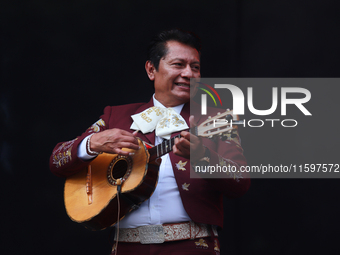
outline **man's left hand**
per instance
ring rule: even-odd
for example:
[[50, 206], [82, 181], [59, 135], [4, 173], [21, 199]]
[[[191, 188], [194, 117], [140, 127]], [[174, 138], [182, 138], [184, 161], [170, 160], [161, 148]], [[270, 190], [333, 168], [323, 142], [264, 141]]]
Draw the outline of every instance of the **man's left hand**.
[[[182, 131], [181, 133], [181, 137], [175, 139], [175, 144], [173, 147], [173, 153], [179, 156], [189, 159], [193, 162], [195, 162], [202, 158], [203, 158], [205, 152], [205, 148], [202, 143], [201, 138], [198, 137], [186, 131]], [[190, 116], [189, 120], [190, 124], [190, 126], [194, 126], [194, 117]]]

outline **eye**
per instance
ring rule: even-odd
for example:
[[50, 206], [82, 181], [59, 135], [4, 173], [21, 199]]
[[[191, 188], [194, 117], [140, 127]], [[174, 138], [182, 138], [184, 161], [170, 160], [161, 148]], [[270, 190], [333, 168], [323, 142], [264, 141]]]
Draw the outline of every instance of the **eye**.
[[193, 64], [192, 69], [199, 71], [200, 70], [200, 66], [198, 65], [194, 65]]

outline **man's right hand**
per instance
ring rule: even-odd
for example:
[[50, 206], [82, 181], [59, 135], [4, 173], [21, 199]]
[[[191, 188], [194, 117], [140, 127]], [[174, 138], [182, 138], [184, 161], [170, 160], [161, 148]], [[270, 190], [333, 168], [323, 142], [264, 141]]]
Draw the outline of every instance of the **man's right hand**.
[[133, 133], [120, 129], [115, 128], [96, 133], [93, 134], [90, 139], [90, 150], [98, 152], [104, 152], [114, 154], [118, 154], [126, 156], [130, 155], [128, 151], [123, 151], [122, 148], [127, 148], [135, 150], [139, 149], [138, 141], [136, 137], [137, 131]]

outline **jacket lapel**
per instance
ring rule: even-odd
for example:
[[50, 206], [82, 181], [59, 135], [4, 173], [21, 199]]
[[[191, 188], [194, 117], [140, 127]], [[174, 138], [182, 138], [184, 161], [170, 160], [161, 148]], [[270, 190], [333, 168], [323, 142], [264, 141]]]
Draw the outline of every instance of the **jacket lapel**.
[[[181, 115], [184, 119], [189, 127], [190, 127], [189, 119], [190, 115], [190, 105], [191, 104], [187, 103], [183, 106], [182, 112], [181, 110]], [[170, 155], [173, 168], [176, 173], [175, 169], [178, 169], [178, 163], [183, 161], [190, 161], [174, 154], [171, 151]], [[182, 132], [180, 131], [179, 131], [172, 134], [171, 137], [173, 137], [180, 134]], [[185, 169], [190, 169], [190, 163], [184, 166]]]

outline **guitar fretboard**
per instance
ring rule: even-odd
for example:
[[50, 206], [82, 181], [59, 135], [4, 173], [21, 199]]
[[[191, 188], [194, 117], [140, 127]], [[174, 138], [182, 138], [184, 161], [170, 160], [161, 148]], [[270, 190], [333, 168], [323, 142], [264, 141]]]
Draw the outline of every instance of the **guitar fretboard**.
[[168, 140], [165, 140], [161, 143], [156, 146], [153, 147], [148, 150], [150, 154], [150, 161], [154, 161], [153, 160], [162, 156], [172, 151], [172, 148], [174, 144], [175, 140], [176, 137], [180, 138], [180, 135], [177, 135]]
[[[156, 146], [153, 147], [148, 150], [150, 154], [150, 162], [172, 151], [172, 148], [175, 142], [175, 138], [180, 138], [180, 134], [173, 137], [169, 140], [165, 140], [161, 143]], [[197, 127], [193, 127], [195, 128], [190, 128], [190, 132], [196, 135], [197, 135]]]

